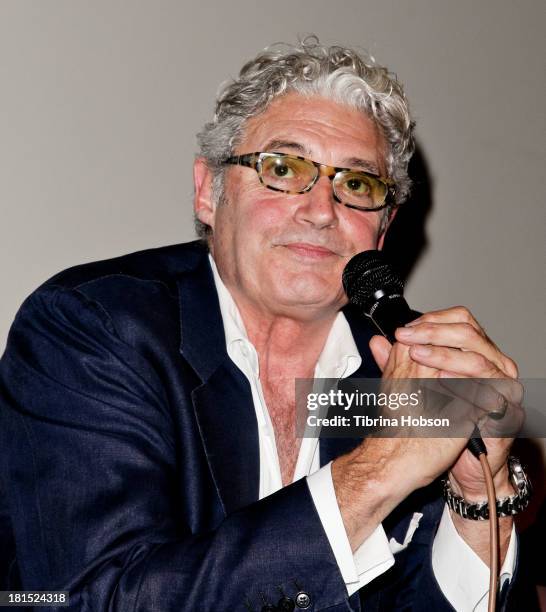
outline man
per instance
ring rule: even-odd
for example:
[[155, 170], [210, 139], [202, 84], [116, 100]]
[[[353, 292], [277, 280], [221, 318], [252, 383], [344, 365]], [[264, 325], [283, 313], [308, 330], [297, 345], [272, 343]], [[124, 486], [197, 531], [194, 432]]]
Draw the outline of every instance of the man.
[[[3, 469], [17, 553], [11, 577], [26, 589], [69, 590], [73, 610], [359, 610], [365, 610], [484, 609], [487, 600], [488, 522], [469, 521], [447, 510], [434, 487], [435, 480], [449, 469], [452, 488], [470, 503], [486, 498], [480, 464], [464, 450], [466, 439], [299, 440], [295, 433], [295, 377], [473, 377], [515, 379], [517, 366], [489, 340], [468, 309], [458, 307], [425, 314], [412, 326], [398, 331], [394, 347], [345, 307], [340, 275], [349, 258], [363, 250], [381, 248], [390, 222], [409, 189], [407, 165], [413, 151], [412, 126], [402, 89], [390, 73], [346, 48], [324, 48], [313, 38], [296, 47], [274, 47], [258, 55], [220, 95], [214, 119], [199, 135], [201, 154], [195, 161], [195, 213], [202, 242], [153, 250], [70, 269], [48, 281], [25, 302], [15, 321], [1, 365]], [[500, 545], [506, 596], [516, 606], [516, 541], [511, 517], [500, 518]], [[513, 495], [507, 465], [510, 439], [486, 441], [498, 496]]]

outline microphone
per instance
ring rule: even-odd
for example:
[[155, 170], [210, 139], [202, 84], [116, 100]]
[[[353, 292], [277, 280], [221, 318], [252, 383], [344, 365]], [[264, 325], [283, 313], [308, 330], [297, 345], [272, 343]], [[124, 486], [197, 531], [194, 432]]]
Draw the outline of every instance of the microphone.
[[395, 329], [421, 316], [416, 312], [411, 310], [403, 296], [403, 282], [387, 261], [381, 251], [369, 250], [355, 255], [348, 263], [343, 271], [342, 280], [343, 286], [349, 300], [359, 311], [372, 320], [381, 333], [393, 344], [396, 340], [394, 336]]
[[[380, 332], [384, 336], [393, 344], [396, 340], [394, 333], [397, 327], [401, 327], [420, 316], [418, 312], [411, 310], [403, 295], [404, 284], [387, 260], [382, 252], [377, 250], [370, 250], [356, 254], [347, 264], [342, 275], [342, 283], [350, 303], [362, 314], [370, 318]], [[479, 434], [479, 429], [475, 427], [467, 446], [470, 451], [477, 459], [481, 453], [487, 454], [485, 445]]]

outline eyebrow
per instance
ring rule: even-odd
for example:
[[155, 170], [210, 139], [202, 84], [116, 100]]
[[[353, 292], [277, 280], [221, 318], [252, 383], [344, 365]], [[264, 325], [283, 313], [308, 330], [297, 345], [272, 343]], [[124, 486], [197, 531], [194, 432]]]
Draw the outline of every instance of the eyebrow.
[[[305, 148], [301, 143], [282, 139], [273, 139], [266, 144], [264, 150], [267, 151], [276, 151], [281, 152], [280, 149], [291, 149], [303, 156], [310, 156], [311, 154], [310, 150]], [[379, 176], [380, 173], [378, 167], [374, 162], [357, 157], [351, 157], [344, 160], [344, 167], [351, 169], [361, 169], [365, 171]]]
[[351, 157], [344, 162], [351, 168], [360, 168], [375, 175], [379, 176], [380, 174], [378, 166], [373, 162], [369, 160], [365, 160], [361, 158], [355, 157]]

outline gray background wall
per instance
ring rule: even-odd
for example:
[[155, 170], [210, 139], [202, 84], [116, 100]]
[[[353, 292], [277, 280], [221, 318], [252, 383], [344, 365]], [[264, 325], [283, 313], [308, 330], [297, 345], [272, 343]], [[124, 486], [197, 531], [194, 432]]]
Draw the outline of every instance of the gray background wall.
[[269, 43], [280, 40], [294, 41], [299, 33], [315, 32], [327, 43], [341, 42], [362, 46], [396, 71], [406, 86], [418, 124], [417, 135], [430, 181], [431, 210], [426, 220], [427, 246], [409, 280], [408, 295], [417, 308], [428, 309], [463, 303], [471, 307], [492, 337], [520, 363], [522, 375], [540, 377], [546, 375], [545, 214], [544, 34], [546, 19], [543, 1], [474, 0], [346, 1], [296, 0], [209, 2], [156, 1], [4, 0], [0, 3], [0, 234], [1, 256], [0, 352], [18, 305], [35, 286], [60, 269], [74, 264], [192, 238], [191, 193], [191, 164], [195, 148], [194, 134], [211, 113], [214, 95], [221, 80], [236, 73], [244, 60]]

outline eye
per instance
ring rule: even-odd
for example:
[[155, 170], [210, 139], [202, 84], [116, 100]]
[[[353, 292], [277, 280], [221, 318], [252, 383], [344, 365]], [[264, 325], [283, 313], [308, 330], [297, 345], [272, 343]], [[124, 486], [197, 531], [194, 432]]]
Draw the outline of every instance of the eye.
[[278, 161], [273, 168], [273, 172], [276, 177], [283, 178], [291, 178], [294, 176], [294, 172], [292, 168], [285, 163]]
[[370, 187], [369, 182], [363, 179], [355, 177], [352, 177], [347, 180], [345, 184], [347, 189], [355, 194], [362, 195], [366, 195], [370, 193]]

